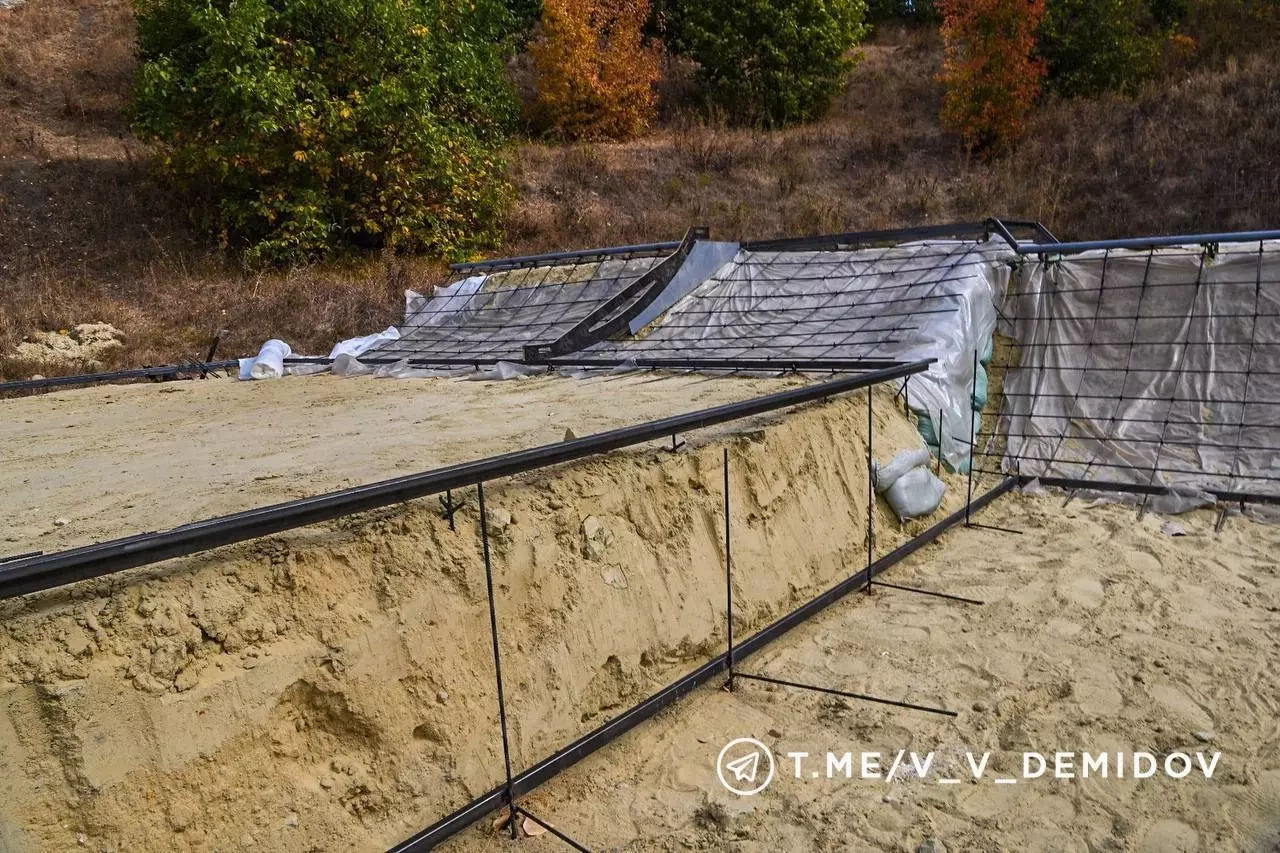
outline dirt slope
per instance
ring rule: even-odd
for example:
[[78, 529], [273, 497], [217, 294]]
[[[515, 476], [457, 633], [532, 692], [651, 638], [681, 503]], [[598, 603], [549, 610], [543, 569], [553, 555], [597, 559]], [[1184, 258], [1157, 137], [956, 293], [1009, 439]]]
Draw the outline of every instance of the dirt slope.
[[[494, 785], [501, 768], [475, 500], [472, 495], [452, 532], [430, 499], [4, 604], [0, 609], [0, 822], [11, 850], [57, 849], [83, 843], [110, 851], [237, 849], [380, 850]], [[689, 438], [691, 444], [674, 455], [654, 446], [496, 484], [488, 489], [516, 767], [525, 767], [701, 662], [724, 643], [720, 442], [730, 446], [740, 630], [748, 630], [818, 592], [865, 559], [865, 396], [856, 395], [783, 417], [760, 418]], [[887, 391], [876, 396], [876, 446], [881, 459], [920, 440]], [[882, 554], [926, 523], [914, 522], [902, 531], [883, 506], [877, 508], [877, 549]], [[945, 510], [963, 500], [959, 481], [953, 481]]]
[[[633, 143], [565, 147], [526, 143], [512, 147], [513, 177], [520, 192], [497, 255], [678, 238], [690, 224], [708, 224], [715, 236], [742, 238], [899, 226], [1001, 215], [1041, 218], [1064, 239], [1273, 227], [1280, 221], [1280, 166], [1272, 153], [1280, 127], [1280, 80], [1274, 52], [1193, 70], [1153, 85], [1135, 98], [1045, 102], [1034, 117], [1027, 140], [1012, 156], [990, 163], [970, 161], [938, 124], [940, 48], [936, 33], [884, 27], [866, 47], [845, 95], [822, 121], [782, 131], [729, 130], [681, 117], [679, 104], [656, 132]], [[203, 355], [215, 331], [224, 328], [223, 353], [244, 356], [270, 336], [284, 337], [301, 350], [326, 351], [335, 341], [398, 321], [405, 287], [427, 288], [447, 274], [430, 259], [364, 257], [323, 267], [254, 274], [211, 252], [175, 203], [147, 176], [147, 151], [130, 135], [124, 115], [134, 68], [132, 5], [126, 0], [35, 0], [0, 12], [0, 364], [0, 377], [24, 377], [43, 368], [10, 357], [26, 334], [108, 321], [126, 332], [120, 364], [166, 363]]]

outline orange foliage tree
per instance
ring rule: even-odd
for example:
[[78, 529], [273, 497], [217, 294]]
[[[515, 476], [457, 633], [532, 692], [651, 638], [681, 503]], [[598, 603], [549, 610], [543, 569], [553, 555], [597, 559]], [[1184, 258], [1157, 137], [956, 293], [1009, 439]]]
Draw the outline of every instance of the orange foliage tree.
[[1008, 149], [1024, 132], [1026, 118], [1039, 95], [1046, 70], [1045, 63], [1035, 55], [1036, 33], [1046, 13], [1046, 0], [938, 0], [946, 51], [941, 81], [947, 85], [941, 116], [946, 128], [961, 135], [969, 149], [991, 155]]
[[661, 76], [662, 45], [646, 39], [644, 30], [650, 11], [650, 0], [544, 0], [540, 35], [530, 48], [535, 64], [536, 98], [529, 117], [539, 130], [567, 139], [622, 139], [638, 135], [650, 125], [656, 113], [657, 97], [654, 87]]

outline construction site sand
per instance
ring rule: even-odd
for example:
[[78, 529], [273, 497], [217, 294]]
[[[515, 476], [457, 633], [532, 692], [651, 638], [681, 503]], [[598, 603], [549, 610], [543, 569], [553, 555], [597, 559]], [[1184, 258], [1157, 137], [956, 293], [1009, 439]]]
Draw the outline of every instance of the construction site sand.
[[[451, 531], [430, 498], [0, 605], [0, 833], [13, 849], [50, 849], [76, 843], [107, 850], [211, 849], [262, 844], [276, 850], [379, 849], [488, 789], [500, 776], [495, 698], [474, 495]], [[489, 495], [517, 769], [534, 762], [713, 653], [723, 640], [720, 442], [731, 441], [735, 463], [738, 562], [757, 588], [741, 597], [744, 629], [796, 605], [864, 559], [866, 394], [791, 414], [752, 419], [695, 434], [677, 455], [654, 445], [490, 485]], [[184, 383], [177, 394], [154, 388], [108, 389], [20, 401], [13, 410], [31, 415], [22, 458], [5, 467], [4, 493], [14, 515], [38, 500], [50, 514], [66, 514], [82, 535], [123, 534], [190, 520], [189, 504], [225, 511], [244, 507], [244, 493], [218, 494], [200, 462], [208, 454], [243, 475], [280, 458], [258, 458], [282, 446], [323, 473], [307, 484], [331, 484], [353, 469], [381, 476], [413, 470], [467, 458], [561, 438], [566, 424], [580, 433], [775, 390], [779, 383], [632, 378], [620, 381], [539, 380], [528, 384], [299, 380], [246, 390], [228, 383]], [[882, 453], [919, 443], [913, 428], [881, 388], [876, 422]], [[230, 400], [269, 400], [210, 431], [175, 427], [178, 394], [191, 395], [187, 424]], [[316, 411], [360, 430], [347, 442], [300, 442], [296, 433], [320, 429]], [[456, 428], [437, 434], [410, 419], [414, 406], [436, 412]], [[881, 509], [881, 551], [906, 537]], [[71, 481], [76, 474], [103, 506], [86, 511]], [[109, 477], [113, 457], [135, 465], [132, 477]], [[49, 428], [65, 419], [79, 424], [73, 433]], [[63, 454], [40, 463], [41, 445]], [[113, 444], [94, 448], [92, 431]]]
[[782, 390], [804, 380], [738, 379], [718, 382], [705, 377], [634, 374], [574, 382], [550, 377], [508, 382], [340, 379], [328, 375], [263, 382], [240, 382], [224, 379], [94, 387], [0, 402], [0, 554], [57, 550], [184, 523], [562, 440], [568, 428], [578, 436]]
[[[896, 569], [891, 580], [986, 598], [976, 609], [890, 590], [843, 602], [750, 661], [756, 671], [962, 711], [956, 721], [750, 684], [732, 695], [705, 689], [534, 793], [529, 804], [597, 849], [912, 849], [924, 836], [943, 835], [954, 849], [1103, 850], [1257, 849], [1280, 821], [1276, 537], [1273, 529], [1235, 519], [1215, 538], [1210, 517], [1191, 517], [1191, 536], [1171, 539], [1127, 508], [1062, 506], [1061, 498], [1003, 498], [983, 518], [1026, 531], [955, 530]], [[476, 512], [468, 505], [452, 532], [428, 499], [0, 606], [0, 850], [381, 850], [495, 785], [503, 774]], [[526, 767], [724, 649], [720, 446], [731, 448], [737, 631], [756, 629], [865, 562], [865, 394], [839, 400], [700, 434], [674, 456], [651, 446], [494, 484], [488, 489], [515, 769]], [[1018, 750], [1169, 748], [1194, 743], [1197, 731], [1225, 754], [1212, 782], [1030, 783], [1009, 789], [778, 781], [764, 796], [739, 801], [714, 780], [713, 759], [727, 738], [753, 734], [782, 751], [862, 747]], [[311, 462], [337, 485], [357, 463], [373, 471], [403, 382], [310, 385], [376, 407], [351, 449], [366, 461], [346, 462], [342, 445], [315, 450]], [[541, 393], [614, 414], [653, 388], [546, 382], [547, 388], [448, 384], [422, 393]], [[919, 442], [886, 393], [876, 399], [876, 457]], [[928, 520], [901, 526], [876, 505], [877, 554], [924, 529]], [[459, 849], [495, 849], [505, 844], [483, 825], [456, 840]], [[777, 388], [680, 380], [736, 399]], [[148, 510], [183, 516], [178, 494], [150, 494]], [[417, 433], [380, 461], [404, 474]], [[476, 422], [482, 455], [511, 447], [489, 444], [492, 415]], [[943, 513], [963, 504], [963, 480], [952, 476]], [[187, 439], [149, 438], [182, 460]], [[279, 423], [294, 421], [278, 398], [262, 407]], [[563, 418], [525, 446], [563, 435]], [[549, 850], [560, 842], [546, 837], [521, 843]], [[657, 416], [656, 397], [631, 421]], [[5, 498], [32, 485], [8, 479]], [[228, 393], [207, 382], [190, 394]]]
[[[961, 526], [888, 572], [886, 581], [984, 599], [980, 608], [885, 588], [844, 600], [739, 667], [748, 672], [956, 709], [954, 719], [741, 680], [731, 695], [717, 682], [534, 792], [524, 806], [593, 849], [776, 851], [780, 850], [1102, 852], [1280, 851], [1280, 577], [1277, 527], [1233, 518], [1215, 535], [1215, 514], [1203, 511], [1178, 517], [1188, 535], [1172, 537], [1161, 530], [1165, 520], [1117, 505], [1064, 504], [1063, 496], [1011, 495], [982, 511], [979, 521], [1017, 529], [1020, 535]], [[1213, 779], [1126, 778], [1054, 780], [1054, 752], [1135, 752], [1222, 752]], [[741, 798], [722, 789], [714, 772], [718, 752], [730, 739], [757, 737], [778, 756], [776, 780], [758, 796]], [[934, 751], [937, 760], [928, 778], [900, 772], [894, 782], [825, 777], [824, 753], [880, 751], [883, 775], [897, 750]], [[501, 850], [499, 836], [487, 823], [454, 840], [448, 850]], [[995, 776], [1019, 777], [1026, 750], [1048, 755], [1047, 777], [1008, 785], [994, 784]], [[808, 752], [822, 777], [795, 779], [791, 752]], [[977, 760], [992, 753], [982, 782], [973, 782], [967, 751]], [[562, 849], [546, 835], [526, 844], [532, 849]]]

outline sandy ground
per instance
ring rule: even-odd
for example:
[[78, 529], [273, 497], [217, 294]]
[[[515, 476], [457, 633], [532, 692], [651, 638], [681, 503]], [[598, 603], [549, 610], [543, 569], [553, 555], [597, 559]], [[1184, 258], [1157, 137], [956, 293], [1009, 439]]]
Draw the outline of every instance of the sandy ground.
[[[845, 600], [741, 666], [743, 671], [958, 710], [954, 719], [739, 680], [734, 693], [710, 686], [530, 795], [525, 806], [593, 849], [658, 850], [690, 849], [911, 851], [935, 838], [949, 851], [1138, 851], [1148, 853], [1280, 850], [1280, 575], [1276, 558], [1280, 529], [1234, 519], [1217, 535], [1208, 511], [1181, 516], [1189, 535], [1172, 538], [1161, 531], [1162, 519], [1119, 506], [1063, 505], [1063, 497], [1012, 495], [982, 513], [981, 520], [1023, 531], [1018, 535], [962, 526], [890, 571], [888, 581], [979, 598], [984, 606], [968, 606], [889, 589]], [[1052, 779], [1057, 752], [1149, 751], [1161, 762], [1171, 753], [1222, 753], [1211, 780], [1198, 769], [1183, 780], [1087, 778]], [[718, 752], [731, 738], [757, 737], [775, 752], [779, 774], [767, 790], [751, 798], [724, 791], [714, 773]], [[882, 776], [899, 749], [936, 756], [930, 773], [866, 780], [826, 776], [825, 753], [880, 752]], [[450, 850], [499, 850], [508, 845], [487, 824], [454, 841]], [[1020, 778], [1027, 751], [1048, 755], [1047, 777], [997, 785], [995, 777]], [[980, 762], [987, 752], [991, 762], [976, 782], [967, 755]], [[549, 851], [559, 843], [545, 836], [524, 845]], [[796, 779], [791, 752], [809, 752]]]
[[562, 440], [568, 428], [581, 435], [778, 391], [803, 380], [737, 379], [725, 382], [702, 377], [639, 374], [579, 381], [546, 377], [506, 382], [481, 382], [441, 379], [403, 381], [319, 376], [260, 382], [213, 380], [94, 387], [0, 402], [0, 554], [50, 551], [177, 525], [268, 504]]
[[[751, 671], [959, 711], [955, 720], [748, 682], [731, 695], [706, 688], [532, 794], [528, 804], [594, 849], [913, 850], [926, 838], [941, 838], [950, 850], [1137, 851], [1272, 851], [1280, 821], [1280, 583], [1277, 528], [1235, 518], [1217, 535], [1208, 513], [1181, 518], [1191, 535], [1168, 537], [1158, 517], [1054, 497], [1006, 496], [981, 517], [1023, 533], [958, 528], [894, 569], [886, 580], [983, 598], [975, 607], [888, 589], [842, 602], [747, 662]], [[492, 787], [502, 776], [484, 577], [474, 500], [451, 531], [428, 499], [0, 604], [0, 851], [383, 850]], [[865, 562], [865, 394], [695, 434], [677, 455], [650, 446], [497, 483], [487, 488], [514, 766], [524, 769], [724, 649], [722, 446], [731, 451], [736, 631], [745, 636], [845, 576]], [[566, 425], [580, 433], [778, 388], [777, 384], [633, 379], [501, 384], [312, 379], [263, 385], [113, 388], [15, 402], [42, 425], [81, 424], [43, 431], [5, 468], [5, 512], [74, 513], [77, 522], [14, 545], [69, 545], [345, 484], [562, 438]], [[784, 773], [760, 796], [741, 800], [719, 787], [713, 763], [724, 742], [753, 735], [777, 752], [935, 750], [938, 768], [961, 774], [964, 749], [992, 752], [991, 773], [1012, 774], [1022, 751], [1222, 750], [1212, 780], [1067, 780], [941, 785], [928, 774], [895, 782], [795, 779]], [[883, 389], [875, 404], [877, 458], [919, 443], [913, 427]], [[879, 555], [924, 529], [933, 518], [900, 525], [880, 501], [873, 506]], [[288, 443], [242, 448], [243, 427], [263, 419], [281, 427]], [[501, 850], [511, 845], [480, 825], [454, 841], [455, 850]], [[311, 468], [230, 492], [219, 485], [288, 471], [300, 459]], [[950, 475], [942, 514], [963, 504], [964, 479]], [[455, 425], [427, 448], [415, 420]], [[111, 459], [123, 458], [138, 473], [115, 483]], [[104, 452], [81, 428], [130, 451]], [[511, 849], [557, 849], [547, 836]]]

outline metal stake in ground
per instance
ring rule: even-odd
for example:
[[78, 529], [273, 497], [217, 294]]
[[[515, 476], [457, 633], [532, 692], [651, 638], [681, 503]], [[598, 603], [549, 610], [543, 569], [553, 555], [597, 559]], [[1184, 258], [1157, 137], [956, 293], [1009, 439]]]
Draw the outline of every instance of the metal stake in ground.
[[571, 847], [583, 853], [592, 853], [587, 847], [576, 841], [550, 824], [544, 821], [532, 813], [522, 807], [518, 807], [516, 811], [556, 837]]
[[874, 460], [873, 455], [873, 389], [868, 386], [867, 439], [867, 495], [868, 499], [866, 536], [867, 540], [867, 567], [865, 592], [872, 593], [873, 573], [871, 569], [873, 561], [874, 544], [873, 515], [875, 500], [873, 477]]
[[967, 491], [965, 524], [969, 527], [970, 521], [973, 487], [974, 448], [976, 439], [974, 428], [974, 421], [972, 408], [976, 405], [976, 383], [978, 364], [978, 352], [976, 348], [973, 355], [972, 370], [971, 413], [970, 422], [969, 459], [967, 478]]
[[943, 449], [943, 425], [944, 409], [940, 408], [938, 421], [936, 423], [936, 435], [938, 452], [937, 456], [935, 473], [940, 478], [942, 473]]
[[452, 497], [452, 490], [446, 490], [445, 496], [440, 499], [442, 510], [442, 518], [447, 519], [449, 525], [450, 531], [456, 531], [455, 520], [456, 513], [465, 506], [465, 500], [454, 504]]
[[728, 675], [727, 688], [729, 692], [733, 692], [734, 684], [733, 606], [730, 519], [730, 489], [727, 445], [723, 450], [724, 520], [725, 524], [725, 552], [727, 643], [727, 665]]
[[511, 839], [517, 838], [517, 820], [518, 808], [512, 792], [512, 775], [504, 692], [501, 668], [501, 660], [492, 572], [490, 549], [487, 528], [487, 515], [484, 496], [483, 483], [477, 483], [477, 488], [483, 557], [487, 589], [494, 663], [499, 707], [500, 723], [505, 771], [505, 788], [509, 811], [509, 823]]

